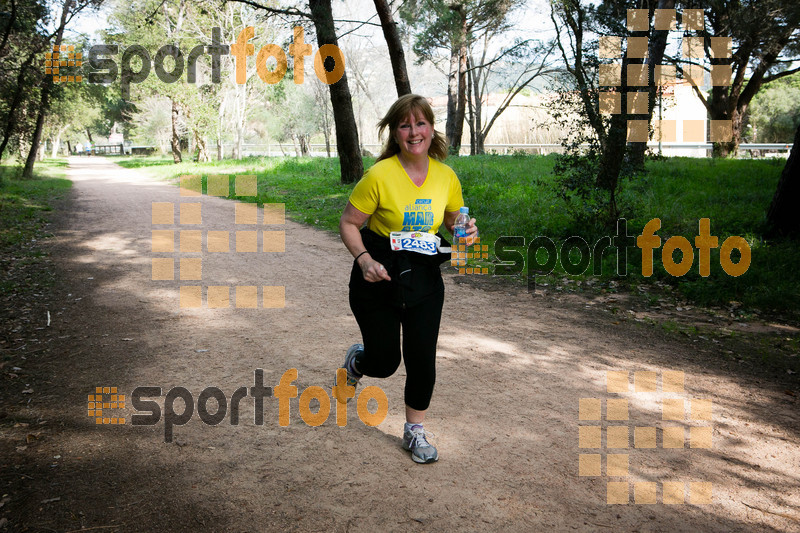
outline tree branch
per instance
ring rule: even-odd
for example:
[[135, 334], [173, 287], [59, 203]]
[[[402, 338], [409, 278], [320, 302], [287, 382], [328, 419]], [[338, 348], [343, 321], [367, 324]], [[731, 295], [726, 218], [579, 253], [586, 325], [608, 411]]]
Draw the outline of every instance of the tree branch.
[[768, 83], [787, 76], [791, 75], [795, 73], [800, 72], [800, 67], [796, 68], [785, 71], [769, 76], [764, 76], [762, 79], [762, 83]]
[[508, 54], [512, 52], [516, 49], [524, 46], [529, 43], [533, 41], [533, 39], [527, 39], [503, 51], [497, 56], [488, 62], [480, 65], [475, 65], [467, 69], [467, 73], [468, 72], [475, 69], [479, 69], [491, 66], [494, 63], [498, 61], [503, 57]]
[[[370, 17], [367, 21], [363, 21], [343, 19], [334, 19], [334, 22], [339, 22], [359, 24], [358, 28], [365, 25], [370, 25], [380, 27], [382, 26], [378, 23], [370, 22], [370, 20], [374, 18], [377, 14]], [[350, 30], [353, 31], [355, 30]]]
[[[522, 83], [518, 85], [514, 91], [509, 93], [497, 109], [493, 116], [482, 132], [484, 136], [487, 136], [496, 119], [507, 109], [514, 97], [526, 87], [531, 82], [540, 75], [552, 74], [558, 71], [555, 69], [549, 69], [543, 72], [545, 65], [544, 60], [539, 66], [539, 68]], [[524, 73], [517, 78], [518, 83]]]
[[251, 0], [225, 0], [225, 2], [236, 2], [245, 4], [258, 9], [263, 10], [271, 14], [275, 14], [289, 16], [294, 16], [303, 18], [312, 19], [311, 14], [294, 8], [280, 9], [267, 6], [258, 3]]
[[335, 19], [334, 22], [340, 22], [355, 23], [359, 25], [337, 36], [338, 39], [345, 36], [356, 31], [365, 25], [370, 25], [379, 27], [383, 27], [378, 23], [370, 22], [373, 18], [377, 16], [377, 13], [370, 17], [367, 21], [357, 21], [342, 19]]
[[[685, 76], [684, 78], [685, 80], [689, 82], [693, 89], [695, 93], [701, 101], [706, 108], [709, 109], [709, 104], [707, 100], [693, 80], [691, 79], [686, 80]], [[676, 67], [676, 71], [684, 77], [685, 73], [680, 64], [681, 62], [674, 58], [670, 57], [664, 57]], [[697, 64], [690, 62], [684, 62], [684, 63], [697, 66]]]

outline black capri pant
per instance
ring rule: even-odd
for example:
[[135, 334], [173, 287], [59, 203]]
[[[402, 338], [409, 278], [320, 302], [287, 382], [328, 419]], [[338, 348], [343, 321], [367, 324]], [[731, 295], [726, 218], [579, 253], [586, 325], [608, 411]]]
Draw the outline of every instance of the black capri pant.
[[351, 291], [350, 296], [350, 305], [362, 333], [364, 352], [356, 360], [357, 370], [367, 376], [382, 378], [390, 377], [399, 367], [401, 356], [401, 326], [402, 330], [402, 357], [407, 375], [404, 394], [405, 404], [413, 409], [423, 411], [429, 407], [435, 381], [435, 358], [445, 291], [441, 290], [433, 293], [411, 307], [399, 307], [388, 299], [360, 298]]

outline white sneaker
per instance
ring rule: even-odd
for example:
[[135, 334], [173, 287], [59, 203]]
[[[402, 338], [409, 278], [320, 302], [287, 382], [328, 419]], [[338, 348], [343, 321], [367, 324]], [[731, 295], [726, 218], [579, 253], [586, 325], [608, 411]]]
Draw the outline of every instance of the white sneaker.
[[[341, 368], [345, 369], [347, 374], [346, 385], [357, 388], [360, 380], [363, 376], [362, 374], [355, 373], [350, 370], [353, 367], [352, 362], [356, 356], [364, 351], [364, 347], [363, 344], [358, 343], [352, 345], [347, 351], [344, 363]], [[339, 385], [334, 379], [335, 385]], [[350, 398], [346, 399], [349, 403]]]
[[417, 424], [408, 429], [404, 429], [403, 444], [403, 448], [411, 452], [412, 460], [422, 464], [436, 462], [438, 459], [438, 453], [436, 448], [427, 441], [426, 437], [426, 433], [422, 425]]

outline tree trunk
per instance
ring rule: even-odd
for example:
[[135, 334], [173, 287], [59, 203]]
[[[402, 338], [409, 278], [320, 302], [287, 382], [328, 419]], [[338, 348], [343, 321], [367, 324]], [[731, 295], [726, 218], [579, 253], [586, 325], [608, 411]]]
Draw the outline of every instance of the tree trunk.
[[[621, 95], [621, 113], [612, 115], [607, 134], [601, 140], [601, 151], [598, 174], [596, 180], [596, 186], [609, 193], [609, 202], [607, 208], [607, 218], [604, 222], [611, 227], [616, 223], [619, 213], [616, 203], [616, 194], [619, 183], [619, 178], [628, 149], [627, 136], [627, 97], [631, 94], [623, 91]], [[627, 75], [628, 65], [634, 63], [626, 56], [622, 62], [622, 69], [621, 82], [623, 87], [628, 85]]]
[[247, 85], [238, 85], [237, 83], [234, 103], [235, 135], [233, 154], [233, 158], [238, 160], [243, 157], [243, 148], [247, 118], [247, 106], [248, 102], [247, 95]]
[[485, 152], [484, 144], [485, 138], [485, 133], [482, 125], [483, 121], [482, 114], [482, 95], [480, 90], [481, 74], [479, 70], [475, 70], [472, 74], [474, 86], [474, 111], [475, 115], [474, 120], [475, 123], [474, 132], [475, 145], [474, 150], [474, 154], [484, 154]]
[[217, 134], [216, 138], [217, 158], [218, 161], [223, 159], [224, 154], [222, 137], [223, 133], [224, 109], [225, 98], [223, 97], [220, 101], [218, 109], [218, 113]]
[[8, 41], [11, 32], [15, 25], [17, 10], [16, 0], [11, 0], [11, 13], [3, 13], [9, 16], [6, 22], [6, 28], [3, 35], [2, 42], [0, 42], [0, 53], [4, 50]]
[[294, 150], [295, 154], [295, 157], [299, 158], [301, 154], [300, 149], [298, 145], [297, 139], [297, 135], [293, 133], [290, 136]]
[[7, 112], [7, 118], [2, 141], [0, 144], [0, 161], [2, 157], [17, 125], [17, 110], [22, 102], [23, 95], [26, 91], [25, 76], [29, 68], [33, 61], [40, 53], [36, 52], [30, 54], [24, 63], [20, 66], [20, 70], [17, 76], [15, 92]]
[[177, 126], [179, 111], [177, 102], [173, 99], [171, 101], [172, 105], [171, 118], [172, 131], [171, 140], [171, 146], [174, 164], [182, 163], [182, 156], [180, 148], [180, 141], [178, 133]]
[[447, 112], [446, 133], [448, 140], [450, 153], [457, 155], [460, 150], [466, 107], [466, 84], [467, 42], [468, 33], [466, 12], [464, 6], [460, 4], [449, 5], [451, 10], [458, 14], [460, 21], [458, 34], [453, 39], [451, 43], [451, 53], [448, 86], [448, 105]]
[[485, 154], [485, 133], [480, 130], [475, 131], [476, 145], [476, 149], [475, 147], [476, 154]]
[[216, 153], [218, 161], [223, 159], [224, 155], [224, 151], [222, 138], [223, 136], [225, 119], [224, 112], [224, 108], [227, 98], [227, 91], [222, 91], [222, 95], [219, 99], [217, 110], [216, 139]]
[[470, 155], [476, 155], [476, 131], [475, 112], [476, 108], [475, 103], [477, 91], [473, 95], [473, 88], [478, 87], [475, 83], [472, 67], [474, 63], [471, 58], [468, 62], [467, 81], [467, 121], [470, 132]]
[[[38, 111], [36, 123], [31, 142], [31, 147], [23, 170], [22, 179], [31, 179], [33, 175], [33, 169], [38, 150], [45, 118], [49, 108], [50, 91], [52, 90], [53, 80], [52, 76], [45, 76], [43, 82], [40, 104]], [[54, 47], [60, 47], [62, 40], [63, 34], [68, 18], [69, 9], [73, 0], [65, 0], [62, 9], [60, 23], [55, 36]]]
[[51, 155], [52, 158], [56, 158], [58, 154], [58, 150], [61, 143], [60, 139], [63, 131], [62, 129], [58, 129], [54, 138], [53, 143]]
[[[447, 113], [445, 129], [445, 133], [451, 153], [456, 145], [456, 123], [459, 89], [458, 85], [459, 77], [459, 46], [453, 45], [451, 52], [448, 80], [447, 101]], [[460, 146], [460, 137], [457, 142]]]
[[742, 132], [744, 112], [737, 108], [735, 108], [732, 113], [728, 115], [730, 118], [732, 130], [732, 137], [730, 141], [724, 142], [714, 142], [712, 145], [712, 157], [717, 158], [737, 157]]
[[235, 139], [233, 158], [238, 160], [243, 157], [242, 150], [243, 152], [244, 129], [244, 125], [238, 122], [237, 121], [236, 130], [236, 141]]
[[[337, 82], [329, 85], [330, 94], [334, 117], [337, 147], [340, 159], [341, 183], [352, 183], [360, 179], [363, 174], [363, 161], [361, 157], [359, 138], [353, 110], [351, 97], [346, 72]], [[338, 41], [335, 31], [330, 0], [309, 0], [309, 4], [313, 18], [318, 40], [318, 47], [327, 44], [338, 46]]]
[[453, 147], [456, 155], [459, 154], [462, 142], [464, 124], [466, 112], [466, 93], [468, 89], [466, 76], [467, 64], [466, 29], [466, 19], [464, 18], [462, 30], [464, 35], [459, 51], [458, 93], [458, 99], [457, 112], [455, 120], [455, 141]]
[[783, 170], [774, 196], [768, 210], [767, 217], [769, 228], [767, 234], [771, 236], [789, 236], [796, 237], [800, 236], [800, 211], [797, 207], [800, 200], [800, 126], [798, 126], [790, 155]]
[[207, 142], [205, 138], [199, 135], [199, 133], [195, 130], [195, 144], [198, 150], [198, 162], [206, 162], [210, 161], [210, 157], [208, 153]]
[[408, 94], [412, 92], [407, 72], [403, 47], [398, 33], [396, 24], [393, 20], [390, 7], [386, 0], [373, 0], [379, 17], [389, 52], [398, 97]]
[[[622, 165], [627, 149], [627, 122], [625, 113], [620, 113], [612, 116], [605, 144], [602, 148], [596, 185], [609, 193], [609, 200], [606, 223], [612, 227], [619, 215], [615, 199]], [[622, 93], [622, 105], [624, 110], [626, 104], [626, 95]], [[625, 76], [623, 72], [623, 83], [625, 83]]]
[[[653, 29], [650, 35], [648, 50], [648, 56], [645, 62], [648, 68], [650, 83], [647, 89], [648, 95], [648, 111], [646, 117], [641, 115], [630, 115], [629, 119], [647, 120], [648, 126], [648, 132], [652, 121], [652, 116], [656, 101], [657, 83], [655, 79], [655, 66], [662, 64], [669, 32], [668, 30], [657, 30]], [[629, 160], [634, 168], [640, 170], [644, 170], [644, 158], [648, 143], [633, 143], [629, 148]], [[675, 9], [675, 0], [659, 0], [656, 9]]]
[[45, 79], [42, 89], [42, 93], [35, 128], [31, 140], [31, 144], [22, 175], [22, 179], [31, 179], [33, 176], [33, 169], [39, 150], [42, 130], [46, 113], [49, 106], [49, 96], [52, 85], [52, 77]]

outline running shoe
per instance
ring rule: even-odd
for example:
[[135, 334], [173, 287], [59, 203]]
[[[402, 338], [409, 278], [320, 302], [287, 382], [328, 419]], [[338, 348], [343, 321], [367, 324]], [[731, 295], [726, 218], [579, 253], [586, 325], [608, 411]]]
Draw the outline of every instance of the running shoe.
[[424, 429], [421, 425], [414, 425], [409, 429], [405, 429], [403, 439], [403, 448], [411, 453], [412, 460], [422, 464], [436, 462], [438, 459], [438, 453], [436, 448], [427, 441], [426, 437], [426, 433]]
[[[346, 370], [347, 374], [346, 385], [348, 386], [357, 387], [363, 375], [355, 372], [353, 363], [356, 357], [365, 350], [363, 344], [358, 343], [352, 345], [348, 350], [346, 354], [344, 364], [341, 366]], [[349, 402], [351, 397], [346, 400]]]

